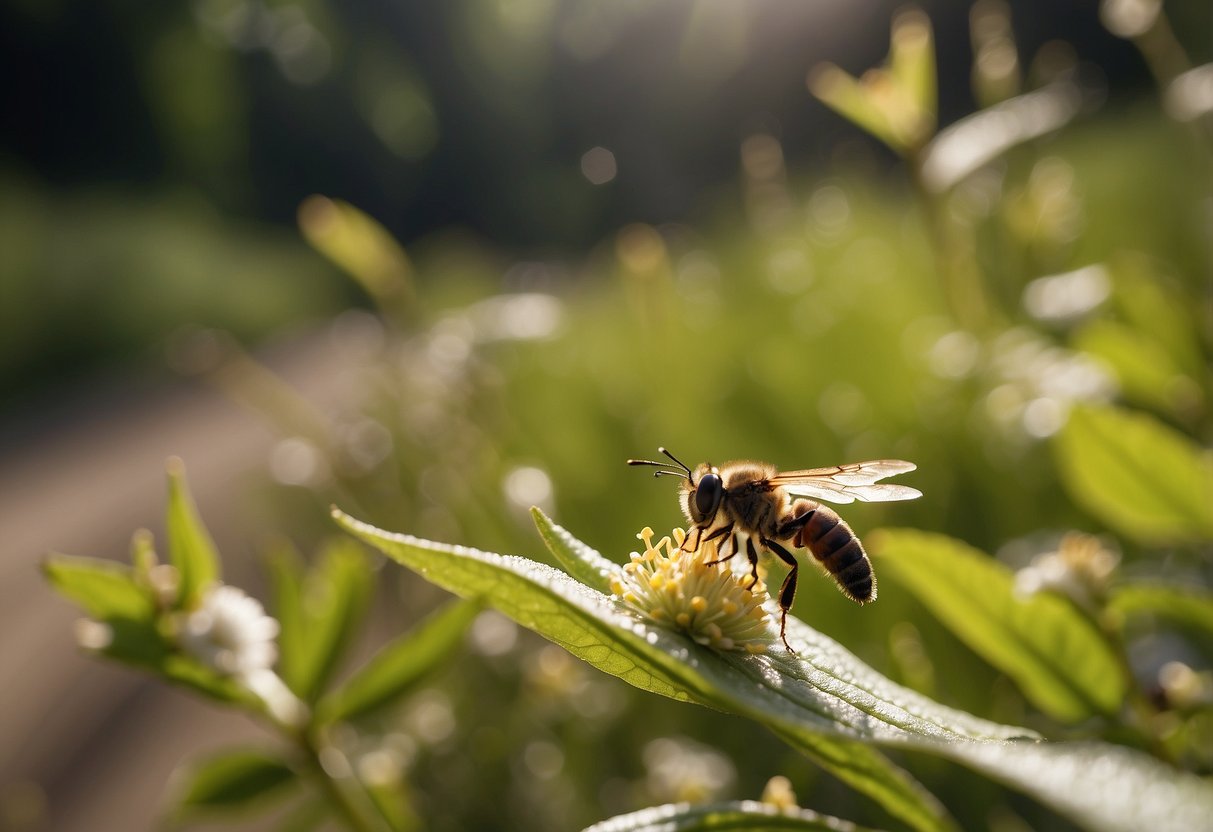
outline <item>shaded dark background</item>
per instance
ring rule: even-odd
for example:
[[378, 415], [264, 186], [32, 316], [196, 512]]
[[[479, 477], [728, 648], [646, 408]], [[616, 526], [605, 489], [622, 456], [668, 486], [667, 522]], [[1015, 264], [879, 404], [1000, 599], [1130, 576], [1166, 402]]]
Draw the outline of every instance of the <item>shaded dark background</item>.
[[[856, 73], [879, 62], [887, 49], [890, 2], [821, 2], [604, 4], [591, 2], [267, 4], [209, 0], [188, 4], [30, 2], [0, 6], [0, 70], [5, 78], [0, 174], [58, 215], [77, 195], [114, 196], [152, 206], [165, 199], [224, 217], [226, 223], [270, 224], [290, 233], [300, 201], [314, 192], [348, 200], [382, 222], [407, 245], [449, 228], [463, 228], [508, 256], [570, 257], [631, 220], [656, 223], [700, 219], [735, 179], [740, 139], [759, 128], [780, 138], [791, 170], [814, 170], [842, 158], [881, 170], [892, 166], [888, 152], [808, 96], [803, 79], [814, 64], [829, 59]], [[1135, 48], [1102, 28], [1094, 1], [1015, 3], [1012, 18], [1024, 67], [1046, 41], [1064, 40], [1106, 79], [1110, 108], [1135, 100], [1152, 82]], [[22, 352], [0, 364], [0, 401], [13, 399], [139, 346], [128, 334], [82, 332], [62, 340], [90, 287], [67, 279], [35, 293], [34, 300], [57, 308]], [[937, 32], [942, 125], [971, 110], [968, 3], [925, 3]], [[1167, 11], [1191, 55], [1207, 54], [1212, 34], [1208, 5], [1168, 3]], [[591, 186], [579, 172], [580, 156], [595, 145], [614, 152], [619, 176], [604, 186]], [[251, 315], [234, 328], [252, 336], [282, 317]], [[9, 256], [4, 281], [31, 280]], [[326, 290], [356, 300], [350, 287], [334, 282]], [[231, 313], [217, 308], [215, 323], [231, 325]], [[37, 209], [16, 199], [18, 213]]]

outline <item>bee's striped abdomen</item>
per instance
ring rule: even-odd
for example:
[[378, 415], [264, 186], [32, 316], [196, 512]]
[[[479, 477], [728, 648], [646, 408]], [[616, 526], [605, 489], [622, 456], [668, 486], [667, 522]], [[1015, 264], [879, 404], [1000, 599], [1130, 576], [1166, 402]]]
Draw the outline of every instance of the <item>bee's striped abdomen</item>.
[[845, 521], [832, 509], [819, 504], [814, 511], [813, 516], [800, 532], [797, 544], [809, 550], [835, 580], [842, 592], [858, 603], [866, 603], [876, 598], [876, 583], [870, 561], [859, 540]]

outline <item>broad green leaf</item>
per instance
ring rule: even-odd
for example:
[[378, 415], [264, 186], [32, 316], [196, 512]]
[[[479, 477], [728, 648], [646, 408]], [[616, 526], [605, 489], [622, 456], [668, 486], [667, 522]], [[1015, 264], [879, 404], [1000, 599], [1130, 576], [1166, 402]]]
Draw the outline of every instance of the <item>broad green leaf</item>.
[[772, 805], [755, 801], [738, 801], [725, 803], [695, 805], [688, 803], [670, 804], [652, 807], [605, 820], [586, 828], [583, 832], [698, 832], [702, 830], [745, 830], [749, 832], [761, 832], [765, 830], [827, 830], [831, 832], [863, 832], [863, 828], [844, 820], [803, 809], [781, 809]]
[[1033, 735], [1025, 729], [999, 725], [942, 705], [882, 677], [836, 643], [791, 617], [787, 632], [797, 654], [720, 654], [631, 614], [607, 596], [572, 580], [568, 575], [534, 561], [384, 532], [335, 510], [334, 518], [346, 529], [438, 585], [465, 596], [482, 598], [521, 624], [552, 640], [592, 665], [649, 691], [742, 715], [764, 725], [816, 758], [823, 747], [838, 755], [867, 750], [871, 755], [852, 767], [829, 768], [848, 784], [879, 801], [891, 814], [916, 829], [949, 827], [952, 823], [935, 800], [903, 772], [878, 755], [874, 745], [924, 752], [959, 762], [1021, 791], [1094, 830], [1185, 830], [1213, 813], [1213, 785], [1176, 771], [1135, 751], [1099, 744], [1058, 744], [1010, 740]]
[[168, 536], [169, 562], [178, 569], [180, 580], [179, 604], [185, 608], [194, 605], [206, 587], [220, 577], [219, 559], [213, 541], [200, 519], [186, 483], [184, 467], [180, 459], [173, 458], [168, 465], [169, 491], [166, 525]]
[[609, 575], [616, 565], [597, 551], [576, 538], [562, 527], [552, 522], [536, 507], [532, 507], [531, 513], [542, 540], [561, 566], [575, 579], [588, 586], [603, 592], [609, 589]]
[[1179, 433], [1147, 415], [1109, 406], [1075, 407], [1065, 427], [1058, 434], [1055, 447], [1062, 476], [1071, 496], [1111, 527], [1149, 546], [1181, 541], [1207, 540], [1213, 537], [1213, 455]]
[[890, 529], [868, 534], [868, 549], [878, 561], [878, 571], [910, 591], [965, 644], [1014, 680], [1031, 702], [1061, 721], [1076, 722], [1097, 713], [1114, 714], [1125, 697], [1125, 683], [1116, 658], [1094, 624], [1065, 598], [1045, 592], [1019, 598], [1015, 593], [1013, 572], [983, 553], [947, 536], [902, 529]]
[[1161, 345], [1176, 366], [1183, 368], [1191, 376], [1209, 371], [1202, 350], [1192, 303], [1188, 295], [1158, 270], [1157, 264], [1146, 256], [1135, 253], [1121, 253], [1112, 261], [1114, 286], [1113, 299], [1120, 314], [1134, 329]]
[[[892, 816], [898, 818], [912, 828], [954, 829], [955, 825], [942, 804], [904, 769], [895, 765], [874, 745], [829, 734], [814, 726], [802, 725], [795, 729], [783, 728], [751, 712], [750, 718], [763, 724], [835, 777], [870, 798], [885, 809]], [[789, 630], [798, 629], [789, 618]]]
[[272, 547], [266, 559], [271, 585], [273, 615], [281, 625], [278, 640], [279, 654], [278, 671], [282, 679], [295, 694], [302, 696], [306, 688], [307, 658], [309, 648], [302, 599], [303, 565], [298, 553], [289, 543], [282, 541]]
[[348, 540], [334, 540], [322, 551], [319, 563], [308, 574], [303, 584], [301, 600], [305, 650], [297, 677], [298, 693], [305, 701], [313, 702], [318, 698], [358, 627], [367, 607], [372, 587], [372, 577], [367, 557], [360, 546]]
[[1206, 828], [1213, 811], [1213, 784], [1204, 778], [1180, 771], [1140, 752], [1107, 743], [1086, 742], [1064, 743], [1017, 743], [1007, 746], [971, 742], [943, 745], [938, 753], [1029, 795], [1086, 828], [1098, 832], [1177, 832]]
[[1124, 615], [1147, 613], [1201, 633], [1213, 643], [1213, 593], [1192, 587], [1178, 586], [1155, 583], [1121, 584], [1111, 592], [1108, 605], [1110, 609]]
[[[521, 558], [438, 544], [402, 535], [390, 535], [335, 512], [334, 516], [345, 528], [439, 585], [466, 597], [482, 598], [519, 623], [547, 637], [594, 666], [650, 692], [749, 716], [788, 736], [840, 778], [882, 803], [889, 812], [916, 829], [937, 828], [951, 824], [941, 806], [914, 781], [874, 749], [856, 741], [875, 737], [950, 736], [1006, 739], [1031, 732], [996, 725], [943, 707], [883, 679], [834, 642], [796, 622], [789, 622], [789, 636], [801, 655], [728, 656], [702, 649], [677, 633], [648, 624], [622, 609], [609, 596], [580, 584], [556, 569]], [[538, 516], [541, 530], [552, 525], [546, 517]]]
[[474, 602], [454, 602], [437, 611], [413, 630], [390, 642], [341, 687], [324, 698], [317, 709], [319, 721], [324, 723], [356, 717], [395, 701], [452, 654], [470, 622], [481, 608]]
[[1192, 380], [1182, 373], [1162, 346], [1139, 331], [1123, 324], [1105, 319], [1099, 319], [1083, 327], [1076, 335], [1074, 344], [1077, 348], [1099, 358], [1111, 368], [1125, 397], [1135, 402], [1164, 413], [1182, 416], [1190, 404], [1192, 395], [1199, 395], [1199, 389]]
[[150, 621], [156, 611], [150, 592], [136, 584], [131, 567], [116, 562], [96, 559], [53, 554], [45, 559], [42, 566], [46, 578], [61, 594], [78, 604], [87, 614], [98, 620], [127, 619], [134, 621]]
[[176, 801], [176, 814], [188, 816], [199, 811], [232, 810], [247, 809], [272, 795], [282, 795], [286, 787], [298, 781], [296, 773], [278, 754], [249, 748], [226, 751], [192, 762], [178, 775], [181, 779], [180, 794]]

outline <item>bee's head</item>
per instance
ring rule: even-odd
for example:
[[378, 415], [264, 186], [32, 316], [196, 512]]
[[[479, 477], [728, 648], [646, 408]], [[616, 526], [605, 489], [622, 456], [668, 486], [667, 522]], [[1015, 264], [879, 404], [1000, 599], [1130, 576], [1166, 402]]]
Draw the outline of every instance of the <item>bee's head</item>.
[[680, 500], [683, 511], [689, 522], [697, 526], [702, 526], [710, 524], [719, 508], [724, 495], [723, 481], [717, 468], [706, 463], [700, 465], [693, 471], [664, 448], [658, 448], [674, 464], [644, 459], [629, 459], [627, 464], [655, 467], [654, 476], [667, 475], [680, 477], [682, 486]]
[[723, 482], [718, 468], [705, 463], [700, 465], [684, 480], [681, 498], [684, 512], [690, 522], [696, 526], [706, 526], [712, 522], [721, 504], [724, 494]]

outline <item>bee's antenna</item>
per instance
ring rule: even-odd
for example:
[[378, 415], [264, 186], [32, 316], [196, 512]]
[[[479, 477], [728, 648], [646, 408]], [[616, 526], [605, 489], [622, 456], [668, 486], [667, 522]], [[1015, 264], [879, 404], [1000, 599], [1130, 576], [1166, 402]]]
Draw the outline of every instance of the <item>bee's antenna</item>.
[[670, 475], [690, 479], [692, 472], [688, 467], [671, 454], [663, 447], [659, 447], [659, 451], [671, 459], [677, 466], [677, 468], [666, 462], [642, 459], [628, 459], [626, 464], [634, 466], [646, 465], [655, 467], [654, 478], [663, 475]]
[[658, 447], [659, 452], [670, 458], [672, 460], [684, 471], [689, 478], [692, 473], [691, 469], [678, 459], [669, 451], [663, 447]]

